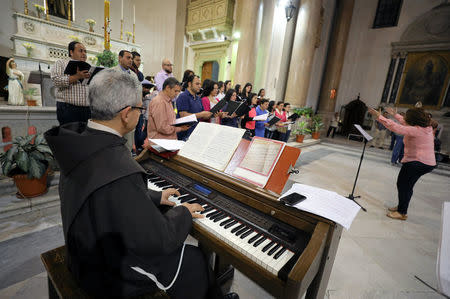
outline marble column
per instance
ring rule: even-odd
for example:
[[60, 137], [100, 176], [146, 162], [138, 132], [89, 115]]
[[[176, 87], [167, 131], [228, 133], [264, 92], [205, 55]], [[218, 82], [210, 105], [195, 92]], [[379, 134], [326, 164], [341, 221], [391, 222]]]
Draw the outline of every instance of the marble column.
[[[319, 98], [319, 113], [332, 113], [335, 111], [336, 99], [339, 94], [339, 86], [344, 59], [352, 17], [354, 4], [355, 0], [342, 0], [336, 2], [336, 11], [331, 34], [327, 60], [322, 82]], [[330, 94], [332, 89], [336, 90], [335, 96], [331, 99]]]
[[253, 92], [258, 92], [260, 88], [266, 88], [266, 80], [268, 69], [270, 49], [270, 46], [272, 42], [272, 31], [274, 16], [275, 5], [275, 1], [271, 0], [263, 0], [263, 9], [261, 30], [257, 55], [256, 71]]
[[320, 14], [322, 3], [320, 0], [302, 0], [299, 7], [294, 41], [292, 51], [285, 96], [284, 101], [289, 103], [294, 106], [299, 107], [305, 106], [308, 92], [313, 61], [315, 50], [315, 46], [317, 34], [321, 34], [318, 30], [320, 23]]
[[253, 83], [255, 78], [257, 50], [257, 41], [258, 21], [259, 19], [257, 15], [259, 11], [260, 0], [240, 0], [238, 7], [240, 10], [237, 14], [237, 21], [238, 27], [236, 31], [240, 31], [240, 38], [237, 52], [237, 56], [234, 77], [234, 84], [239, 84], [243, 85], [248, 82]]
[[178, 80], [182, 80], [182, 77], [185, 69], [185, 61], [186, 57], [185, 52], [185, 28], [187, 9], [187, 1], [177, 1], [175, 33], [174, 46], [174, 56], [173, 60], [174, 66], [174, 75]]
[[[286, 24], [286, 28], [284, 38], [283, 47], [280, 65], [279, 74], [276, 84], [276, 99], [273, 100], [283, 99], [285, 97], [286, 85], [287, 80], [288, 76], [289, 66], [291, 61], [292, 49], [293, 44], [295, 35], [295, 30], [297, 22], [298, 13], [295, 13], [292, 19]], [[293, 4], [298, 10], [299, 6], [299, 0], [294, 0]]]

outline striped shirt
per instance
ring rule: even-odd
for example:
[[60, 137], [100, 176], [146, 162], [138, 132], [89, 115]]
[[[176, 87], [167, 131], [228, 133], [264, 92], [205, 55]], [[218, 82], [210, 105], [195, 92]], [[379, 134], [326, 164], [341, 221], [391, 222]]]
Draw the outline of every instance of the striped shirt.
[[71, 104], [77, 106], [89, 106], [88, 99], [88, 85], [82, 85], [79, 81], [69, 84], [69, 75], [65, 75], [64, 71], [67, 65], [70, 60], [68, 59], [66, 60], [60, 60], [56, 61], [51, 70], [51, 78], [54, 84], [57, 89], [56, 95], [57, 101], [66, 103]]

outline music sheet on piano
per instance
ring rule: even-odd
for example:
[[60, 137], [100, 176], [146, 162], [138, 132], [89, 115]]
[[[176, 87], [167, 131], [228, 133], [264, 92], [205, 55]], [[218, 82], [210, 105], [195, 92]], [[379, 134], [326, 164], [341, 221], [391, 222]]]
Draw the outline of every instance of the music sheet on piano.
[[188, 140], [178, 153], [181, 156], [216, 169], [220, 171], [224, 171], [240, 142], [246, 130], [237, 128], [210, 123], [200, 122], [194, 130]]

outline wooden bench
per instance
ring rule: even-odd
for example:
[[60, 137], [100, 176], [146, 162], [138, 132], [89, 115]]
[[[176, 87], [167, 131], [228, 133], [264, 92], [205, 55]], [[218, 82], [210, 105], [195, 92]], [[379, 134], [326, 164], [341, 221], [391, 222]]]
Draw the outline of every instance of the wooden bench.
[[[89, 298], [92, 299], [95, 297], [90, 296], [83, 291], [77, 284], [65, 263], [66, 257], [66, 250], [65, 246], [62, 246], [41, 254], [41, 259], [46, 269], [48, 277], [48, 282], [49, 298], [52, 299], [59, 299], [57, 298], [66, 299], [70, 298], [85, 299]], [[135, 297], [132, 299], [169, 298], [165, 292], [159, 291], [153, 294]]]

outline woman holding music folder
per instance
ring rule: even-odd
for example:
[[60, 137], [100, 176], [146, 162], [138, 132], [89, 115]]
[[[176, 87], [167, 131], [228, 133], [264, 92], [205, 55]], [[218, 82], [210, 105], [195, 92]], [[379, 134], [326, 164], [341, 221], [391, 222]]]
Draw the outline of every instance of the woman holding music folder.
[[231, 114], [226, 112], [228, 111], [226, 110], [231, 110], [230, 108], [232, 107], [229, 107], [236, 104], [230, 104], [230, 102], [236, 102], [237, 94], [237, 92], [233, 89], [231, 89], [227, 91], [225, 96], [223, 100], [221, 101], [225, 101], [228, 103], [223, 107], [222, 112], [223, 112], [221, 118], [221, 124], [224, 125], [238, 128], [238, 120], [239, 118], [234, 111], [231, 111]]
[[[263, 121], [256, 121], [255, 124], [255, 136], [262, 137], [264, 137], [265, 131], [266, 125], [267, 127], [267, 120]], [[259, 104], [256, 108], [256, 116], [261, 115], [269, 113], [268, 111], [269, 101], [266, 99], [262, 99]]]
[[420, 177], [434, 169], [436, 165], [434, 150], [434, 137], [433, 130], [430, 124], [430, 118], [426, 112], [421, 108], [412, 108], [407, 111], [404, 118], [392, 108], [388, 107], [385, 110], [396, 118], [399, 123], [393, 121], [384, 117], [375, 109], [369, 107], [369, 113], [373, 116], [388, 129], [393, 132], [404, 136], [404, 156], [401, 161], [403, 164], [397, 179], [398, 199], [398, 207], [389, 208], [387, 216], [394, 219], [403, 220], [407, 220], [407, 211], [413, 192], [413, 187]]
[[255, 129], [256, 121], [252, 119], [257, 115], [256, 110], [258, 98], [257, 99], [257, 94], [253, 93], [251, 93], [248, 99], [246, 104], [248, 105], [248, 111], [244, 116], [242, 123], [245, 125], [241, 126], [247, 129], [246, 130], [250, 133], [249, 136], [251, 137], [255, 136]]
[[[209, 81], [205, 86], [202, 92], [201, 98], [204, 111], [209, 111], [219, 102], [216, 98], [219, 89], [217, 83], [213, 81]], [[212, 117], [210, 119], [202, 120], [201, 121], [209, 122], [214, 123], [220, 123], [220, 118]]]

